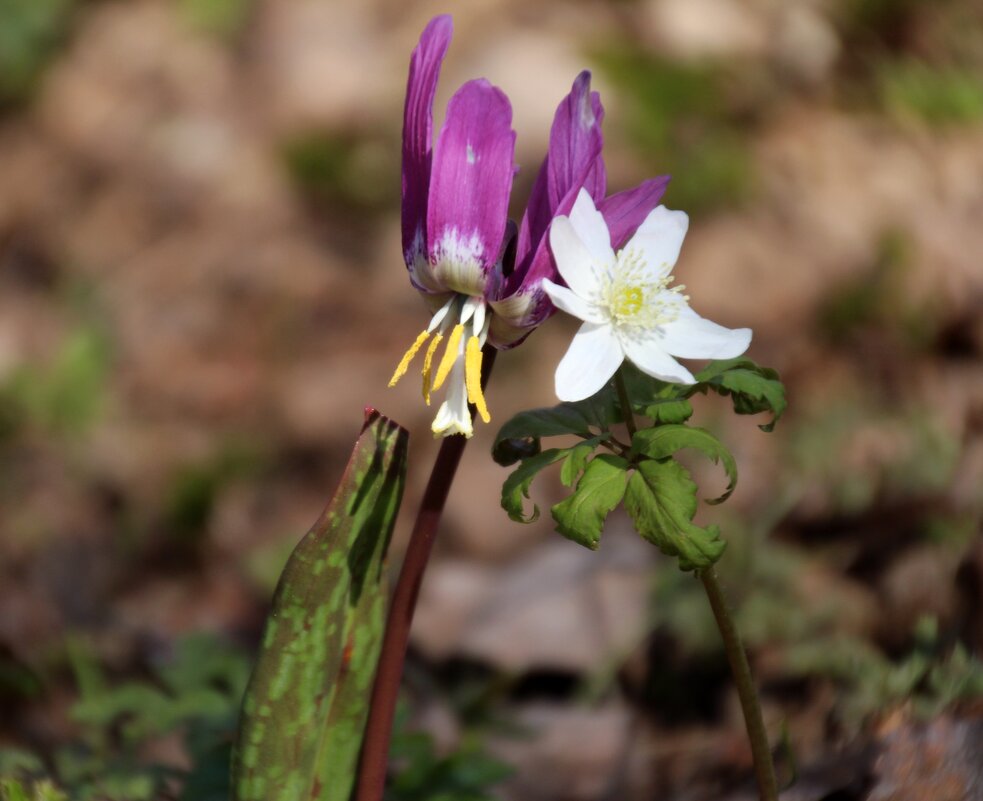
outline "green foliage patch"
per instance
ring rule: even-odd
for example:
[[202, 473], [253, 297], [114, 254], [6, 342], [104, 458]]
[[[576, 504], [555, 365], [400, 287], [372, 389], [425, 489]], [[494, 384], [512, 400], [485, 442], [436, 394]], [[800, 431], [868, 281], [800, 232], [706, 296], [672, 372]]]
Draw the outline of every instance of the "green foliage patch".
[[[719, 560], [725, 545], [716, 526], [702, 527], [693, 522], [697, 509], [696, 484], [675, 457], [680, 450], [693, 448], [724, 467], [729, 483], [723, 495], [710, 503], [725, 501], [737, 484], [737, 465], [727, 448], [706, 430], [687, 423], [693, 411], [688, 399], [696, 393], [713, 392], [730, 398], [737, 414], [771, 413], [771, 420], [759, 427], [769, 432], [786, 408], [784, 390], [775, 371], [758, 366], [746, 358], [713, 362], [697, 375], [696, 385], [671, 384], [654, 379], [627, 365], [620, 372], [634, 414], [649, 419], [633, 434], [630, 443], [620, 442], [610, 426], [624, 421], [613, 382], [588, 400], [520, 413], [505, 423], [494, 440], [493, 456], [501, 465], [519, 464], [503, 483], [501, 504], [513, 521], [530, 522], [539, 516], [536, 506], [528, 515], [524, 507], [534, 477], [548, 465], [562, 461], [561, 481], [574, 492], [550, 509], [559, 533], [591, 549], [597, 549], [606, 518], [622, 502], [640, 534], [678, 562], [683, 571], [699, 571]], [[541, 450], [542, 437], [563, 436], [580, 439], [571, 446]]]
[[55, 54], [67, 35], [78, 0], [0, 0], [0, 106], [26, 100], [34, 89], [44, 68]]

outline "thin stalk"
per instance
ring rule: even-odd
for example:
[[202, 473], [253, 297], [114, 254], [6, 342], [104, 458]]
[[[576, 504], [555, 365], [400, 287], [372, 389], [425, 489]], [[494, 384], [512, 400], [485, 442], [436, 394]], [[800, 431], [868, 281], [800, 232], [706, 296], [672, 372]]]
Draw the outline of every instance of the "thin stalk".
[[[747, 731], [752, 750], [752, 755], [761, 801], [778, 801], [777, 783], [769, 745], [756, 688], [751, 673], [747, 656], [716, 575], [716, 571], [711, 567], [700, 573], [700, 577], [706, 591], [716, 622], [724, 643], [725, 650], [738, 692]], [[636, 429], [632, 407], [622, 373], [620, 369], [615, 373], [615, 383], [623, 416], [630, 435], [634, 436]]]
[[[391, 602], [370, 703], [370, 709], [363, 742], [355, 801], [381, 801], [384, 794], [392, 729], [412, 622], [419, 591], [443, 510], [467, 440], [464, 436], [456, 435], [443, 439], [422, 499]], [[486, 347], [483, 355], [482, 386], [486, 385], [497, 351]]]
[[762, 801], [778, 801], [778, 792], [776, 778], [767, 735], [764, 725], [759, 699], [745, 651], [714, 569], [710, 567], [699, 574], [724, 643], [727, 658], [736, 684], [752, 752], [755, 773]]
[[624, 381], [622, 370], [620, 368], [615, 374], [615, 383], [622, 412], [629, 435], [629, 438], [633, 438], [636, 432], [636, 427], [632, 408], [626, 385]]

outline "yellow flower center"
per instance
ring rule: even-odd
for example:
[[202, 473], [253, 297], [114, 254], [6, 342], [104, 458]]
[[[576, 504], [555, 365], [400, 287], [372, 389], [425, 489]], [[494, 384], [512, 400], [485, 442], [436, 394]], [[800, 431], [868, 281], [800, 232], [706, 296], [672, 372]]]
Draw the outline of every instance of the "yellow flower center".
[[667, 270], [663, 278], [654, 277], [651, 269], [646, 267], [641, 254], [633, 249], [627, 249], [618, 253], [613, 268], [603, 270], [594, 296], [591, 300], [606, 313], [612, 325], [624, 334], [639, 334], [675, 320], [678, 316], [681, 303], [689, 299], [682, 292], [685, 286], [669, 287], [673, 279]]
[[643, 304], [644, 294], [644, 290], [642, 286], [632, 286], [624, 286], [617, 290], [617, 295], [614, 301], [614, 313], [619, 317], [625, 318], [635, 316], [641, 309]]

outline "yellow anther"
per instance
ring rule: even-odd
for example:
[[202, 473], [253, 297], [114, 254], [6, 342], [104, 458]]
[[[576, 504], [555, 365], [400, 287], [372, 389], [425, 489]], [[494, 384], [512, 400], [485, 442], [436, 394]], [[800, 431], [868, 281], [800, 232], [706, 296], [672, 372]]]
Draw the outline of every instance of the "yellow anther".
[[481, 347], [478, 337], [472, 335], [467, 342], [465, 358], [465, 371], [466, 385], [469, 402], [474, 404], [482, 420], [486, 423], [490, 422], [490, 417], [481, 386], [481, 377], [482, 355]]
[[432, 389], [432, 391], [438, 390], [442, 385], [446, 379], [458, 356], [458, 350], [463, 333], [463, 324], [457, 324], [454, 328], [449, 336], [446, 348], [438, 368]]
[[425, 354], [423, 369], [423, 396], [428, 407], [431, 401], [432, 377], [432, 364], [435, 353], [440, 343], [443, 339], [443, 335], [438, 331], [433, 340], [432, 339]]
[[388, 386], [392, 388], [407, 371], [409, 366], [416, 354], [430, 335], [429, 331], [425, 330], [418, 335], [414, 342], [406, 352], [402, 358], [393, 375], [389, 382]]

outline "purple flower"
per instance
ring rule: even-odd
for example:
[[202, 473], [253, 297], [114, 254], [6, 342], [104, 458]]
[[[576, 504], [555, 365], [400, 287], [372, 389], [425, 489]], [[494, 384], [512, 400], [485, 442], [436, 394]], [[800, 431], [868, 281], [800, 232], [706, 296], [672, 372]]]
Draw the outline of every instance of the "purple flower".
[[[432, 144], [432, 107], [440, 68], [452, 35], [451, 17], [442, 15], [429, 22], [411, 59], [404, 115], [402, 192], [402, 227], [404, 256], [413, 286], [423, 294], [434, 316], [406, 353], [389, 383], [391, 387], [405, 372], [414, 356], [429, 339], [423, 365], [423, 393], [425, 400], [449, 378], [448, 394], [431, 427], [436, 436], [473, 433], [467, 401], [473, 402], [486, 423], [490, 418], [480, 387], [481, 349], [488, 337], [492, 315], [487, 308], [486, 293], [500, 274], [508, 224], [507, 213], [514, 172], [514, 132], [511, 127], [511, 105], [502, 91], [482, 79], [465, 83], [449, 101], [445, 121], [434, 148]], [[436, 352], [446, 338], [443, 355], [435, 365]]]
[[598, 95], [590, 91], [590, 73], [582, 72], [555, 114], [547, 155], [535, 181], [527, 210], [518, 229], [506, 219], [515, 168], [511, 105], [503, 92], [483, 79], [466, 82], [450, 100], [444, 124], [433, 146], [433, 103], [440, 69], [452, 36], [451, 17], [439, 15], [428, 24], [411, 59], [404, 113], [402, 189], [402, 244], [411, 282], [426, 300], [434, 316], [407, 351], [390, 381], [390, 387], [405, 373], [416, 354], [427, 344], [423, 362], [423, 394], [428, 406], [432, 393], [448, 382], [447, 398], [441, 405], [431, 428], [436, 436], [473, 433], [468, 403], [473, 403], [485, 423], [491, 419], [480, 387], [481, 351], [486, 341], [499, 348], [514, 347], [555, 310], [542, 287], [542, 279], [560, 280], [549, 245], [548, 230], [555, 216], [569, 214], [580, 188], [586, 189], [607, 221], [614, 245], [619, 247], [658, 202], [669, 178], [653, 179], [630, 191], [605, 199], [606, 175], [601, 155], [603, 110]]

